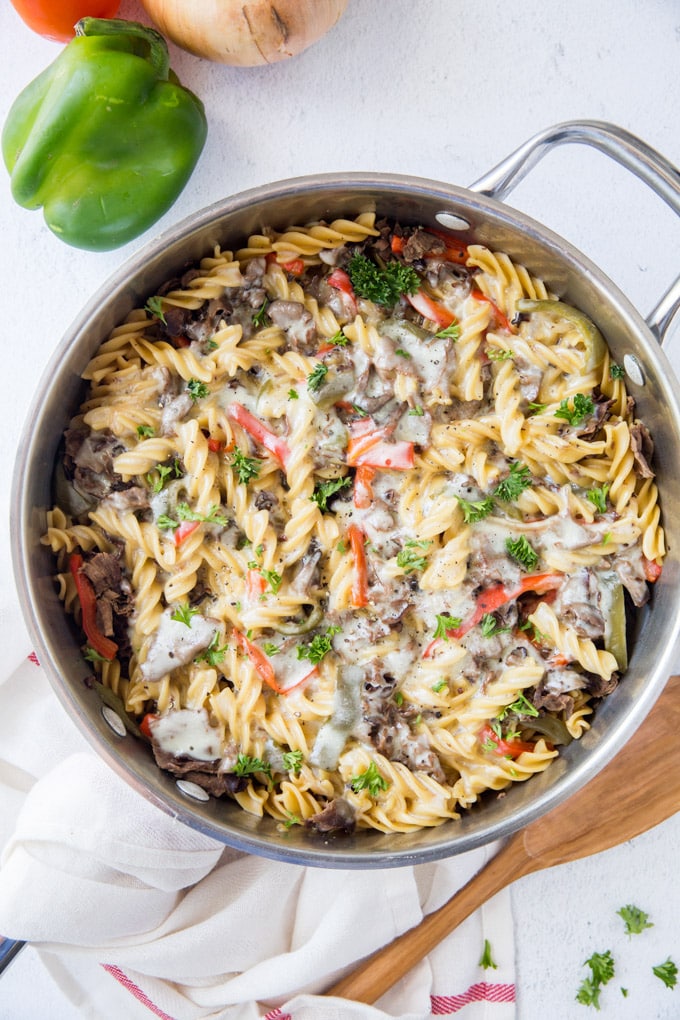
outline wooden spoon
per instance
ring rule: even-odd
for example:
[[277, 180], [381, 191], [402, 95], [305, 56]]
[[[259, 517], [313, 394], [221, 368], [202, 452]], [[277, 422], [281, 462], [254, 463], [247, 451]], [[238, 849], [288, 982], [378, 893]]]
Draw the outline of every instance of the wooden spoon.
[[674, 676], [643, 723], [614, 760], [583, 788], [547, 814], [528, 825], [509, 839], [494, 858], [445, 904], [417, 925], [366, 959], [354, 971], [327, 990], [326, 994], [372, 1004], [420, 961], [445, 937], [493, 895], [517, 879], [533, 872], [595, 854], [629, 840], [672, 816], [680, 807], [680, 676]]

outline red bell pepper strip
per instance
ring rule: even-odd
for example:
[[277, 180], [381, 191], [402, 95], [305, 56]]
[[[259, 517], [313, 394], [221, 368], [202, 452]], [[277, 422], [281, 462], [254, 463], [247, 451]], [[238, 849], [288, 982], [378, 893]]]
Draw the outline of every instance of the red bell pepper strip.
[[268, 428], [257, 418], [238, 402], [232, 402], [227, 409], [227, 413], [230, 419], [238, 424], [254, 439], [268, 450], [285, 470], [291, 455], [291, 451], [283, 438], [277, 435]]
[[185, 521], [182, 521], [175, 530], [173, 537], [175, 546], [179, 547], [183, 542], [187, 538], [198, 528], [201, 522], [199, 521], [194, 521], [189, 520]]
[[69, 567], [75, 583], [81, 609], [81, 624], [90, 646], [107, 661], [112, 661], [118, 653], [118, 645], [101, 632], [97, 623], [97, 614], [96, 595], [92, 584], [82, 570], [84, 564], [83, 557], [78, 553], [72, 553], [69, 559]]
[[140, 724], [140, 731], [150, 742], [152, 739], [152, 723], [159, 718], [159, 715], [154, 713], [147, 713], [143, 718]]
[[444, 242], [446, 246], [444, 253], [426, 253], [425, 258], [439, 258], [444, 257], [447, 261], [466, 266], [469, 256], [467, 245], [443, 231], [431, 228], [427, 228], [427, 233], [431, 234]]
[[414, 309], [420, 313], [426, 319], [434, 322], [441, 328], [446, 328], [452, 325], [456, 320], [455, 315], [442, 305], [430, 298], [421, 288], [413, 294], [406, 294], [405, 296]]
[[282, 264], [284, 269], [291, 275], [298, 276], [302, 274], [305, 269], [305, 265], [303, 259], [297, 258]]
[[470, 295], [475, 301], [487, 303], [491, 306], [492, 316], [498, 326], [503, 329], [511, 333], [516, 333], [516, 329], [511, 323], [495, 302], [481, 291], [476, 289], [471, 291]]
[[521, 753], [528, 752], [533, 752], [536, 744], [519, 740], [507, 740], [498, 737], [490, 725], [485, 725], [479, 733], [479, 740], [483, 747], [488, 747], [489, 742], [496, 745], [492, 753], [508, 757], [517, 758]]
[[225, 444], [221, 441], [215, 438], [210, 437], [212, 438], [208, 438], [207, 443], [208, 447], [211, 452], [222, 452], [225, 448]]
[[355, 474], [353, 496], [355, 508], [364, 509], [370, 507], [373, 501], [373, 496], [372, 481], [375, 475], [375, 468], [368, 465], [361, 465], [357, 467]]
[[409, 441], [386, 442], [392, 430], [384, 428], [376, 428], [372, 419], [362, 419], [352, 424], [350, 437], [347, 450], [347, 464], [352, 467], [365, 466], [375, 468], [398, 470], [408, 470], [414, 467], [414, 444]]
[[355, 524], [351, 524], [348, 529], [348, 535], [353, 558], [354, 572], [351, 597], [352, 605], [357, 608], [365, 607], [368, 603], [368, 583], [367, 564], [365, 548], [365, 534], [362, 528]]
[[265, 577], [259, 570], [253, 569], [249, 569], [246, 575], [246, 598], [250, 603], [258, 601], [260, 596], [263, 595], [266, 590], [268, 583]]
[[401, 254], [405, 248], [406, 242], [404, 236], [395, 235], [393, 234], [391, 238], [390, 243], [391, 250], [393, 254]]
[[[480, 622], [482, 617], [497, 610], [527, 592], [534, 592], [541, 594], [559, 587], [563, 580], [563, 574], [547, 572], [533, 575], [526, 575], [514, 589], [508, 589], [502, 584], [495, 585], [482, 591], [478, 598], [472, 614], [458, 627], [447, 632], [446, 638], [459, 639]], [[444, 639], [437, 637], [426, 648], [423, 654], [424, 659], [430, 657], [434, 648]]]
[[326, 279], [326, 283], [330, 286], [346, 294], [349, 300], [347, 304], [348, 310], [352, 315], [356, 315], [357, 307], [356, 295], [350, 278], [346, 271], [337, 267], [330, 273]]
[[656, 583], [662, 572], [662, 566], [651, 560], [646, 557], [643, 557], [643, 567], [646, 580], [651, 583]]
[[316, 665], [306, 674], [296, 682], [287, 687], [283, 687], [278, 683], [272, 663], [265, 653], [255, 644], [248, 639], [242, 632], [235, 629], [233, 633], [237, 644], [242, 652], [248, 657], [262, 681], [278, 694], [287, 694], [309, 680], [317, 671]]

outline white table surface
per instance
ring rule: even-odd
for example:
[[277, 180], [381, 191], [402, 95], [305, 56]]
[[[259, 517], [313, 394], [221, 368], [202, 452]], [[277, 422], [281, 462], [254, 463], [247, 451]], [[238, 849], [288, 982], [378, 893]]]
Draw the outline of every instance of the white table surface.
[[[12, 464], [34, 387], [54, 346], [88, 299], [153, 233], [227, 195], [267, 182], [308, 173], [349, 170], [401, 172], [468, 185], [540, 128], [569, 119], [605, 119], [626, 127], [680, 165], [680, 2], [671, 0], [573, 0], [568, 4], [521, 0], [513, 4], [496, 0], [350, 0], [346, 15], [330, 34], [300, 57], [264, 68], [236, 69], [205, 62], [171, 47], [172, 62], [183, 82], [204, 98], [209, 122], [209, 140], [194, 176], [173, 209], [145, 237], [112, 253], [94, 254], [65, 247], [44, 226], [41, 214], [16, 207], [0, 170], [3, 401], [0, 437], [0, 494], [3, 512], [0, 543], [0, 648], [14, 650], [23, 639], [12, 583], [7, 520]], [[670, 992], [650, 971], [670, 955], [680, 965], [678, 846], [680, 842], [680, 814], [645, 836], [600, 856], [522, 879], [513, 887], [519, 1020], [588, 1016], [573, 1000], [591, 952], [611, 949], [617, 960], [617, 977], [602, 993], [602, 1018], [680, 1018], [680, 986]], [[680, 262], [680, 222], [637, 181], [596, 153], [580, 147], [556, 151], [513, 193], [510, 202], [551, 227], [596, 261], [646, 315], [677, 273]], [[60, 47], [29, 32], [6, 0], [0, 5], [0, 118], [23, 86], [56, 57]], [[35, 953], [29, 949], [9, 968], [0, 985], [0, 1016], [5, 1020], [72, 1019], [72, 1008], [64, 1005]], [[649, 912], [655, 926], [637, 939], [627, 939], [615, 911], [630, 901]], [[120, 15], [148, 22], [137, 2], [123, 0]], [[666, 344], [673, 356], [680, 331], [677, 324]]]

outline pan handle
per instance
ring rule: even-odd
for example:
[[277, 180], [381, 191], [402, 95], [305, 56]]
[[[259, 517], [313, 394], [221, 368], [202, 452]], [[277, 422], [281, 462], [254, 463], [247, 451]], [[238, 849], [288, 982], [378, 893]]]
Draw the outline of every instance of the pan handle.
[[[470, 190], [502, 201], [554, 146], [569, 143], [585, 144], [597, 149], [629, 170], [651, 188], [676, 214], [680, 216], [680, 171], [664, 157], [632, 133], [610, 123], [592, 120], [564, 122], [545, 129], [532, 137], [470, 186]], [[673, 318], [680, 308], [680, 276], [671, 286], [647, 318], [647, 324], [658, 341], [662, 344]]]
[[0, 936], [0, 976], [24, 947], [27, 944], [23, 941], [10, 939]]

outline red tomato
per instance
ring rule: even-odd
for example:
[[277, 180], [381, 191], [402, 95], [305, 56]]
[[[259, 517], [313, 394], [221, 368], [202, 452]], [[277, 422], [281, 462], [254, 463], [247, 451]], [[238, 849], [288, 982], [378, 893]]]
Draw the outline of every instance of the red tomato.
[[37, 33], [53, 41], [68, 42], [74, 37], [74, 26], [82, 17], [113, 18], [119, 9], [119, 0], [54, 0], [11, 0], [12, 4], [26, 24]]

